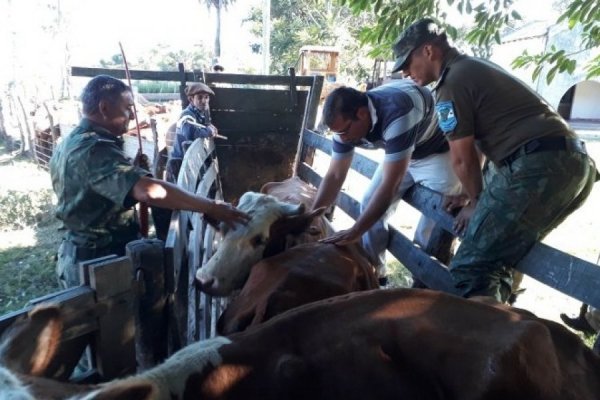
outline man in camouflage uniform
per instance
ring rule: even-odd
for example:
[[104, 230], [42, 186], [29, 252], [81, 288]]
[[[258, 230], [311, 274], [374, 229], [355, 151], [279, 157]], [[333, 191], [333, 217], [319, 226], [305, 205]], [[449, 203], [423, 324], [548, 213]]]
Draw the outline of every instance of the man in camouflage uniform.
[[57, 147], [50, 162], [50, 171], [54, 190], [58, 198], [56, 216], [65, 223], [66, 233], [58, 253], [57, 274], [64, 287], [80, 285], [78, 266], [79, 262], [111, 254], [124, 255], [126, 243], [139, 238], [139, 227], [134, 214], [133, 206], [138, 202], [144, 202], [151, 206], [172, 209], [182, 209], [204, 213], [208, 217], [234, 227], [238, 223], [245, 223], [249, 217], [229, 204], [189, 193], [172, 184], [152, 178], [147, 170], [134, 165], [124, 152], [122, 135], [128, 130], [129, 123], [133, 118], [133, 95], [131, 89], [119, 80], [105, 75], [99, 75], [92, 79], [85, 88], [81, 97], [84, 117], [79, 124]]
[[[480, 295], [493, 297], [504, 302], [510, 294], [512, 270], [504, 266], [514, 266], [536, 242], [542, 239], [582, 203], [590, 193], [596, 176], [596, 171], [592, 161], [587, 155], [584, 144], [553, 109], [532, 90], [498, 66], [488, 61], [463, 55], [449, 45], [446, 36], [431, 19], [423, 19], [408, 27], [394, 44], [394, 52], [397, 57], [393, 72], [401, 70], [421, 86], [434, 82], [438, 123], [449, 142], [453, 167], [463, 185], [464, 194], [468, 202], [455, 219], [454, 229], [463, 235], [462, 242], [449, 267], [457, 287], [465, 297]], [[481, 152], [488, 160], [484, 179], [481, 169]], [[451, 201], [447, 206], [451, 209], [457, 204]]]

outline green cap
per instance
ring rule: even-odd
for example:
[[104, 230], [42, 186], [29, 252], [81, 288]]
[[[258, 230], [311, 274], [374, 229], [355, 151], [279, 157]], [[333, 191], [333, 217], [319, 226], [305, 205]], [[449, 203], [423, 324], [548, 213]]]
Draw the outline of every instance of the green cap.
[[394, 54], [396, 58], [395, 64], [392, 70], [393, 73], [403, 69], [412, 51], [428, 41], [437, 38], [442, 32], [434, 20], [429, 18], [425, 18], [418, 21], [409, 26], [399, 37], [393, 46]]

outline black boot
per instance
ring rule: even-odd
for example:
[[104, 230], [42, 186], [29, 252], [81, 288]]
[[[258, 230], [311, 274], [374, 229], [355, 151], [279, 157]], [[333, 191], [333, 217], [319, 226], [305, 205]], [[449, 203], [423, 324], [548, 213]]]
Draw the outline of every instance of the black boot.
[[573, 329], [581, 332], [587, 335], [592, 335], [598, 332], [591, 326], [585, 317], [588, 308], [587, 304], [582, 304], [579, 315], [574, 318], [569, 317], [565, 314], [560, 314], [560, 317], [564, 324]]

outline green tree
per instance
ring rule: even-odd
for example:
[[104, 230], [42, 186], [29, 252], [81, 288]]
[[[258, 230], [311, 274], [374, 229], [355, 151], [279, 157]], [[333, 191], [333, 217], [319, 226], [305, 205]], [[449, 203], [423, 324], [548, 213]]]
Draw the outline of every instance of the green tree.
[[[300, 48], [305, 45], [317, 45], [336, 46], [341, 50], [340, 57], [340, 75], [353, 78], [358, 81], [368, 77], [371, 62], [368, 57], [369, 46], [361, 46], [358, 40], [358, 34], [361, 26], [368, 25], [373, 22], [373, 15], [369, 13], [353, 14], [348, 7], [338, 5], [334, 0], [271, 0], [271, 7], [271, 70], [275, 73], [283, 74], [287, 73], [287, 69], [298, 65]], [[251, 24], [251, 31], [258, 40], [251, 45], [253, 50], [258, 53], [262, 51], [261, 47], [262, 23], [262, 9], [253, 7], [250, 16], [244, 21]]]
[[229, 5], [233, 3], [236, 0], [200, 0], [201, 3], [206, 5], [210, 12], [213, 7], [216, 11], [217, 17], [216, 33], [215, 37], [214, 52], [215, 57], [221, 57], [221, 21], [222, 23], [221, 14], [222, 10], [226, 10]]
[[448, 8], [455, 7], [461, 14], [471, 16], [475, 22], [472, 28], [461, 33], [461, 37], [466, 43], [477, 48], [488, 49], [484, 52], [489, 54], [489, 49], [493, 43], [501, 43], [500, 35], [503, 28], [522, 18], [514, 9], [514, 0], [486, 0], [482, 1], [460, 0], [378, 0], [374, 1], [358, 0], [337, 0], [340, 4], [349, 6], [355, 13], [370, 12], [376, 16], [375, 23], [362, 28], [359, 36], [362, 43], [366, 43], [375, 47], [371, 55], [387, 58], [392, 58], [391, 46], [403, 30], [416, 20], [427, 16], [435, 19], [443, 26], [450, 37], [455, 40], [460, 37], [458, 29], [446, 22]]
[[[177, 68], [178, 63], [183, 63], [186, 69], [190, 70], [197, 69], [201, 69], [209, 64], [209, 58], [208, 51], [200, 44], [192, 51], [184, 50], [165, 44], [159, 43], [150, 50], [149, 53], [135, 60], [128, 60], [128, 65], [130, 69], [135, 69], [171, 71]], [[98, 62], [102, 68], [122, 68], [124, 67], [122, 54], [115, 54], [108, 60], [102, 59]]]
[[[391, 57], [391, 45], [401, 32], [414, 21], [425, 16], [433, 17], [442, 25], [453, 39], [463, 40], [473, 50], [474, 54], [489, 58], [493, 44], [501, 42], [501, 33], [507, 28], [513, 26], [521, 17], [514, 9], [514, 0], [444, 0], [337, 0], [340, 4], [349, 6], [355, 13], [372, 12], [377, 16], [375, 24], [364, 28], [360, 35], [361, 42], [375, 46], [372, 54], [376, 56]], [[546, 69], [546, 82], [550, 83], [556, 74], [565, 72], [572, 73], [576, 67], [575, 54], [600, 46], [600, 8], [597, 0], [563, 0], [564, 11], [557, 23], [568, 23], [570, 30], [581, 24], [582, 30], [582, 46], [574, 51], [570, 51], [553, 47], [541, 54], [532, 54], [524, 53], [513, 62], [513, 67], [519, 68], [535, 65], [533, 76], [534, 80]], [[446, 22], [448, 7], [455, 7], [461, 14], [472, 16], [474, 20], [473, 27], [462, 32]], [[586, 63], [587, 79], [600, 75], [600, 55]]]
[[[543, 70], [546, 70], [546, 80], [549, 85], [557, 73], [573, 73], [577, 66], [577, 61], [573, 58], [577, 54], [600, 46], [600, 6], [597, 0], [574, 0], [567, 5], [566, 9], [557, 20], [558, 23], [567, 23], [570, 30], [581, 24], [581, 47], [572, 51], [557, 48], [553, 46], [545, 52], [531, 55], [526, 51], [512, 62], [512, 66], [516, 68], [524, 68], [535, 65], [531, 79], [536, 80]], [[588, 61], [584, 68], [587, 73], [586, 80], [600, 75], [600, 54], [594, 58]]]

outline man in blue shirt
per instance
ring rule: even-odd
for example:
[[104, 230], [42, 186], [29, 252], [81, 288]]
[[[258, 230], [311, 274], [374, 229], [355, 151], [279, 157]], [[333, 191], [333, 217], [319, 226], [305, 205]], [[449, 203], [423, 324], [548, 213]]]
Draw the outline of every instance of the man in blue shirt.
[[206, 84], [200, 82], [196, 82], [186, 87], [185, 92], [189, 101], [189, 105], [185, 108], [176, 124], [176, 136], [171, 157], [174, 159], [182, 159], [184, 154], [183, 146], [183, 142], [188, 141], [193, 141], [198, 138], [207, 138], [216, 136], [218, 132], [217, 128], [210, 123], [209, 112], [209, 106], [210, 96], [215, 94]]
[[[333, 204], [340, 190], [350, 168], [355, 147], [384, 149], [385, 155], [374, 174], [361, 202], [361, 214], [350, 229], [339, 231], [323, 241], [330, 243], [345, 244], [361, 240], [377, 269], [380, 277], [385, 276], [385, 251], [389, 242], [388, 219], [394, 212], [403, 195], [412, 185], [419, 183], [441, 193], [454, 195], [460, 192], [460, 182], [451, 167], [447, 143], [435, 123], [431, 123], [434, 113], [433, 99], [429, 90], [418, 86], [409, 80], [397, 80], [364, 93], [349, 87], [336, 88], [326, 99], [323, 111], [323, 122], [334, 132], [331, 163], [318, 191], [313, 209]], [[415, 234], [415, 242], [426, 246], [434, 222], [422, 216]]]

